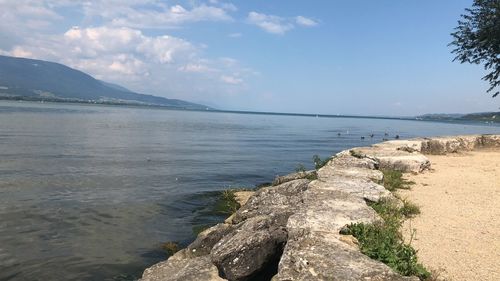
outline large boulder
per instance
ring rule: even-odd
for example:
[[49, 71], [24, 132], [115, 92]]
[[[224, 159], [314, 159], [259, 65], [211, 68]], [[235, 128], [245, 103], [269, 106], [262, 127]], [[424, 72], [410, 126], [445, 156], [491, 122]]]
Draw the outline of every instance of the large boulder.
[[209, 281], [221, 281], [226, 280], [219, 276], [218, 269], [211, 261], [208, 255], [199, 257], [189, 258], [184, 249], [171, 257], [166, 261], [158, 263], [146, 269], [143, 274], [141, 281], [198, 281], [202, 280]]
[[385, 187], [381, 185], [376, 183], [369, 179], [357, 177], [350, 177], [339, 176], [330, 178], [324, 181], [322, 180], [313, 181], [310, 185], [311, 190], [313, 188], [323, 190], [338, 191], [358, 197], [373, 202], [377, 202], [383, 198], [393, 198], [392, 193], [388, 191]]
[[195, 241], [190, 244], [186, 249], [187, 253], [191, 256], [196, 257], [194, 256], [199, 256], [208, 255], [212, 249], [214, 245], [222, 239], [226, 235], [235, 229], [235, 226], [230, 224], [220, 223], [203, 231], [203, 232], [199, 233]]
[[246, 280], [251, 277], [257, 274], [268, 266], [272, 261], [276, 260], [280, 256], [287, 239], [287, 233], [284, 226], [286, 223], [286, 217], [280, 216], [275, 217], [271, 216], [257, 216], [248, 219], [240, 224], [238, 229], [228, 234], [217, 243], [213, 248], [210, 254], [212, 262], [216, 265], [220, 272], [222, 277], [232, 281]]
[[308, 187], [310, 180], [304, 179], [300, 179], [287, 182], [276, 186], [261, 188], [252, 196], [248, 200], [241, 208], [226, 221], [227, 223], [237, 224], [251, 217], [263, 215], [274, 215], [279, 214], [285, 217], [287, 217], [292, 214], [301, 205], [301, 193], [305, 191]]
[[404, 277], [396, 273], [386, 265], [378, 261], [373, 260], [363, 254], [355, 247], [339, 240], [339, 235], [326, 232], [302, 230], [304, 229], [291, 232], [283, 254], [279, 264], [278, 274], [273, 277], [271, 281], [307, 281], [314, 280], [347, 281], [369, 280], [376, 281], [418, 281], [419, 279], [415, 277]]
[[328, 232], [338, 234], [344, 226], [353, 223], [371, 223], [380, 219], [376, 212], [370, 207], [366, 203], [361, 197], [353, 196], [351, 194], [337, 190], [327, 190], [313, 187], [304, 193], [304, 206], [288, 219], [287, 228], [288, 231], [295, 231], [300, 229], [313, 231]]

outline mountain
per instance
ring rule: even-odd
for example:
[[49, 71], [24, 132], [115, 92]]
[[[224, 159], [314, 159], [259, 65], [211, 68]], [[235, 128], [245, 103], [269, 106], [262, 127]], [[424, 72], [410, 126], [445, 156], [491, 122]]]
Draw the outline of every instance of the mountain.
[[44, 100], [48, 101], [67, 102], [78, 102], [93, 103], [139, 105], [160, 106], [187, 109], [199, 109], [204, 110], [209, 107], [176, 99], [169, 99], [161, 97], [136, 93], [118, 85], [98, 80], [85, 73], [58, 63], [31, 59], [4, 56], [0, 56], [0, 99]]

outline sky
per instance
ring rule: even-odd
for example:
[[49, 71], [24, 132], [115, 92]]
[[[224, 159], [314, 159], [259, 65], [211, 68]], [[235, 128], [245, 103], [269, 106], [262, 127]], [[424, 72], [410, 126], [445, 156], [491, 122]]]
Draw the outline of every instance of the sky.
[[489, 85], [481, 79], [486, 73], [480, 65], [461, 64], [452, 60], [451, 33], [464, 9], [471, 6], [473, 0], [348, 0], [288, 1], [266, 0], [241, 1], [209, 0], [164, 1], [154, 0], [0, 0], [0, 54], [59, 62], [87, 73], [99, 79], [119, 84], [137, 92], [201, 103], [221, 109], [304, 113], [408, 116], [429, 113], [458, 113], [492, 111], [500, 109], [500, 99], [485, 93]]

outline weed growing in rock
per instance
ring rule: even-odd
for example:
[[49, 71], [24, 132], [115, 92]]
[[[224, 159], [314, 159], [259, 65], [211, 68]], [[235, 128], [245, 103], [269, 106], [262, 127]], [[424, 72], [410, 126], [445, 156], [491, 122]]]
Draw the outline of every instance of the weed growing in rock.
[[402, 172], [394, 170], [382, 170], [384, 176], [383, 180], [383, 184], [386, 189], [390, 191], [394, 191], [397, 189], [410, 189], [410, 185], [412, 185], [416, 183], [414, 182], [405, 180], [402, 176]]
[[315, 169], [317, 170], [321, 168], [327, 164], [331, 159], [332, 158], [328, 158], [323, 160], [317, 155], [314, 155], [313, 158], [313, 162], [315, 165]]
[[298, 164], [296, 168], [295, 167], [295, 171], [298, 173], [299, 172], [304, 172], [306, 171], [306, 167], [302, 164]]
[[235, 192], [239, 190], [233, 189], [228, 189], [230, 190], [226, 190], [222, 191], [214, 207], [214, 212], [220, 214], [230, 215], [237, 211], [240, 207], [240, 204], [236, 201]]
[[176, 252], [180, 250], [179, 244], [177, 242], [169, 241], [162, 244], [161, 247], [167, 254], [171, 256], [176, 253]]

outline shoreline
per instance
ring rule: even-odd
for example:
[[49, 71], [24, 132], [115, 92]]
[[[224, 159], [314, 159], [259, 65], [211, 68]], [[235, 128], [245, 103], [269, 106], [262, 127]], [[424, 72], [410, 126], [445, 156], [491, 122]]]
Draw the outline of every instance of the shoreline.
[[382, 219], [366, 202], [379, 202], [383, 199], [395, 197], [379, 183], [383, 178], [382, 170], [387, 169], [410, 173], [419, 173], [430, 168], [431, 163], [424, 154], [442, 154], [473, 150], [482, 147], [500, 147], [500, 135], [474, 135], [466, 136], [387, 141], [368, 147], [357, 147], [338, 153], [322, 168], [317, 171], [317, 179], [294, 179], [274, 186], [261, 188], [253, 194], [244, 205], [225, 221], [200, 233], [194, 242], [168, 259], [145, 270], [141, 280], [271, 280], [277, 281], [286, 280], [358, 280], [369, 277], [373, 280], [420, 280], [416, 277], [402, 276], [382, 262], [374, 260], [362, 254], [356, 240], [341, 234], [346, 225], [376, 223]]

